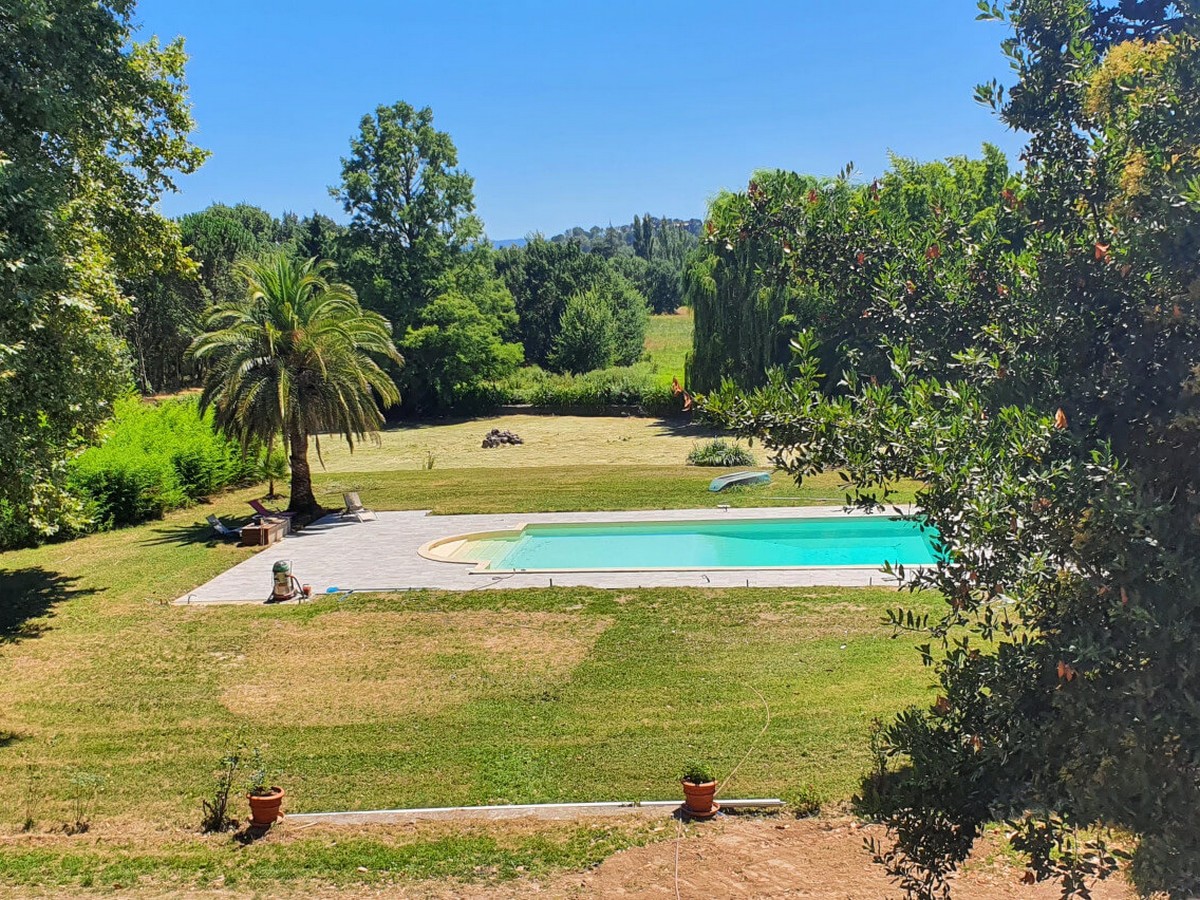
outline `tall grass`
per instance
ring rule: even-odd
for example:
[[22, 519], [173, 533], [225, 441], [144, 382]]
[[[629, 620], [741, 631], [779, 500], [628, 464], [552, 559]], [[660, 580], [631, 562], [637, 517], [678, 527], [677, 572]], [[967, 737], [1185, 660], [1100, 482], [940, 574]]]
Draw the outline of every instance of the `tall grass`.
[[101, 442], [72, 461], [71, 486], [86, 502], [93, 528], [100, 530], [129, 525], [163, 516], [166, 511], [181, 508], [228, 486], [252, 480], [261, 465], [261, 451], [257, 447], [244, 454], [238, 444], [214, 432], [211, 413], [201, 417], [195, 397], [174, 399], [151, 403], [132, 396], [119, 401]]

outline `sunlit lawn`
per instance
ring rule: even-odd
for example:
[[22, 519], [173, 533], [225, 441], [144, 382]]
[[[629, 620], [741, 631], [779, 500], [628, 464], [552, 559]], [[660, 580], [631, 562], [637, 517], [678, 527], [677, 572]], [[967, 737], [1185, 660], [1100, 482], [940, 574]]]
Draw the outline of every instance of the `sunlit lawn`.
[[691, 308], [681, 307], [675, 314], [652, 316], [647, 330], [646, 341], [647, 358], [668, 381], [673, 376], [683, 382], [686, 357], [692, 348], [693, 318]]
[[[212, 541], [203, 516], [214, 511], [236, 525], [262, 486], [226, 494], [143, 526], [0, 555], [0, 888], [154, 886], [358, 883], [390, 878], [497, 877], [587, 866], [625, 845], [663, 836], [644, 823], [544, 824], [537, 827], [283, 830], [253, 847], [194, 833], [216, 762], [235, 733], [264, 746], [292, 811], [508, 802], [672, 798], [682, 762], [700, 757], [726, 775], [749, 748], [771, 708], [771, 726], [738, 772], [730, 793], [791, 798], [810, 788], [829, 802], [848, 799], [866, 765], [864, 736], [871, 718], [926, 698], [929, 677], [907, 640], [893, 640], [881, 620], [897, 595], [880, 589], [602, 591], [577, 589], [363, 596], [288, 607], [178, 607], [165, 603], [255, 552]], [[316, 482], [321, 500], [332, 506], [351, 488], [377, 509], [427, 508], [444, 513], [838, 502], [840, 479], [822, 475], [799, 488], [778, 474], [772, 484], [718, 495], [706, 491], [714, 471], [680, 465], [692, 437], [666, 422], [612, 419], [576, 425], [581, 447], [607, 433], [627, 456], [603, 465], [600, 449], [574, 463], [555, 459], [552, 431], [538, 432], [529, 416], [530, 455], [490, 450], [507, 465], [480, 465], [464, 441], [488, 423], [426, 429], [445, 441], [445, 468], [374, 471], [337, 470], [349, 457], [332, 456]], [[66, 836], [80, 775], [103, 777], [87, 835]]]

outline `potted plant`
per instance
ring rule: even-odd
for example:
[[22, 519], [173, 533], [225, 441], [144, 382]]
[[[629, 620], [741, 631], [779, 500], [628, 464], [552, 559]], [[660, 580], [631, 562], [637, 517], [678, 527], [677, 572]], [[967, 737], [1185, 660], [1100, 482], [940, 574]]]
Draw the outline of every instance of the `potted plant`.
[[689, 816], [697, 818], [707, 818], [718, 812], [719, 806], [714, 800], [717, 783], [714, 775], [709, 767], [702, 763], [692, 762], [685, 767], [681, 775], [681, 783], [685, 794], [684, 810]]
[[261, 751], [256, 747], [253, 752], [253, 769], [251, 775], [248, 797], [251, 810], [251, 827], [269, 827], [282, 818], [281, 808], [285, 793], [282, 788], [269, 785], [269, 775]]

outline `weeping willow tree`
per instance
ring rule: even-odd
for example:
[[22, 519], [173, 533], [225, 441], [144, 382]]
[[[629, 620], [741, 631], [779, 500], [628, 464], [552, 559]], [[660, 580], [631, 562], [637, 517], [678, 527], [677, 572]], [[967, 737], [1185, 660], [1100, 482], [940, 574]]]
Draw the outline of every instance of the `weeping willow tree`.
[[[960, 282], [942, 277], [949, 259], [939, 259], [936, 269], [930, 264], [943, 252], [953, 254], [964, 229], [988, 243], [1009, 174], [1006, 160], [997, 148], [985, 146], [982, 159], [956, 158], [923, 164], [896, 157], [884, 177], [868, 185], [852, 183], [849, 168], [836, 179], [821, 179], [778, 170], [757, 172], [744, 192], [722, 194], [711, 204], [702, 245], [692, 256], [684, 272], [685, 297], [695, 316], [694, 345], [689, 370], [689, 387], [700, 392], [712, 391], [726, 378], [743, 388], [761, 386], [769, 369], [788, 363], [791, 341], [798, 330], [811, 329], [821, 337], [822, 369], [835, 373], [850, 363], [866, 374], [887, 375], [887, 356], [875, 352], [864, 335], [878, 336], [880, 322], [867, 322], [882, 293], [893, 292], [887, 299], [891, 313], [884, 329], [908, 338], [921, 331], [952, 336], [979, 325], [965, 296], [960, 313], [944, 321], [920, 314], [929, 297], [941, 299]], [[961, 257], [953, 261], [962, 268], [973, 263]]]
[[[707, 241], [693, 253], [683, 272], [684, 297], [694, 314], [693, 350], [687, 374], [689, 387], [702, 392], [712, 390], [727, 378], [744, 387], [758, 386], [768, 369], [786, 360], [789, 331], [794, 331], [798, 292], [789, 282], [766, 273], [781, 271], [782, 246], [774, 239], [759, 240], [749, 237], [736, 243]], [[820, 187], [819, 180], [782, 171], [758, 172], [745, 193], [722, 193], [710, 206], [706, 230], [710, 236], [717, 231], [738, 233], [739, 223], [755, 214], [755, 200], [768, 196], [784, 203]]]

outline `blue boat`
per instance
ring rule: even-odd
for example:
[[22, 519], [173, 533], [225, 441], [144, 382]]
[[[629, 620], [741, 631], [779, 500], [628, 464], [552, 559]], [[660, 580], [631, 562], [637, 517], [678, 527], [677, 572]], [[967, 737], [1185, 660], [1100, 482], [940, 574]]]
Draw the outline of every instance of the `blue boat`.
[[743, 471], [713, 478], [709, 486], [709, 492], [719, 492], [730, 486], [766, 483], [770, 482], [771, 476], [769, 472]]

